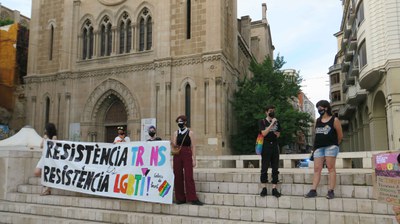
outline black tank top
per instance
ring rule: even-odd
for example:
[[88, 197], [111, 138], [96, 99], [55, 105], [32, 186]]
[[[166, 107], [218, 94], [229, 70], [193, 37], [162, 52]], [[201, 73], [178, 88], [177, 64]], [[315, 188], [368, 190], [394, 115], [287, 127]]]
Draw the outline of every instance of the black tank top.
[[[182, 146], [191, 146], [191, 140], [189, 134], [190, 130], [188, 128], [187, 131], [184, 133], [180, 134], [178, 129], [177, 134], [177, 145], [180, 146], [181, 146], [182, 143]], [[184, 140], [183, 145], [182, 142], [183, 138]], [[185, 138], [186, 133], [187, 135]]]
[[332, 116], [330, 120], [324, 124], [321, 120], [321, 118], [318, 118], [316, 123], [315, 132], [315, 136], [314, 147], [315, 149], [332, 145], [338, 145], [338, 142], [337, 133], [334, 127], [334, 124], [335, 116]]

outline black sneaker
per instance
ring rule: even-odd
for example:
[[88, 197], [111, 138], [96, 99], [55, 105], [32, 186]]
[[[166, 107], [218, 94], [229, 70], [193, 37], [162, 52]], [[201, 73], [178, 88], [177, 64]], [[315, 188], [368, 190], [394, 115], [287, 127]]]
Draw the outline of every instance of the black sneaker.
[[185, 204], [187, 202], [185, 201], [181, 201], [177, 200], [176, 203], [176, 204], [180, 205], [181, 204]]
[[282, 195], [281, 194], [276, 188], [273, 188], [272, 191], [272, 195], [278, 198]]
[[334, 199], [334, 190], [329, 190], [327, 195], [326, 198], [329, 199]]
[[316, 190], [310, 190], [305, 196], [305, 198], [312, 198], [317, 196], [317, 194]]
[[267, 189], [268, 188], [264, 187], [261, 192], [260, 195], [260, 196], [264, 197], [267, 196]]
[[191, 202], [193, 206], [194, 205], [202, 206], [204, 203], [203, 203], [197, 199], [197, 200]]

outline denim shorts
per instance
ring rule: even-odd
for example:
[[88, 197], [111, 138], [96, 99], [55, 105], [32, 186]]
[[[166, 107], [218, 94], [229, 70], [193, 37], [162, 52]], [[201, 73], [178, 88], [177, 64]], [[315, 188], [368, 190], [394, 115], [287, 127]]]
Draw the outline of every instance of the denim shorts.
[[314, 153], [314, 158], [327, 157], [337, 157], [337, 156], [339, 152], [339, 146], [335, 145], [330, 145], [332, 146], [321, 147], [317, 149], [316, 150]]

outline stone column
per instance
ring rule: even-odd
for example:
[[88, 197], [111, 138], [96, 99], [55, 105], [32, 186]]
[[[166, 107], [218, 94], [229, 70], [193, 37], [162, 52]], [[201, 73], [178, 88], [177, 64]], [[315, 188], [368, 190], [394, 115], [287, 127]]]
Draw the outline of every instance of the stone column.
[[34, 129], [36, 124], [35, 122], [35, 118], [36, 114], [35, 115], [36, 109], [36, 96], [32, 96], [31, 98], [32, 102], [31, 117], [31, 124]]
[[70, 105], [71, 97], [71, 93], [67, 92], [66, 94], [65, 92], [65, 99], [66, 103], [65, 108], [65, 135], [64, 135], [66, 139], [69, 139], [69, 131], [70, 115]]
[[171, 136], [171, 124], [172, 120], [171, 115], [171, 84], [170, 82], [166, 82], [165, 87], [165, 125], [165, 135], [167, 136]]
[[93, 57], [91, 58], [98, 58], [99, 54], [99, 48], [100, 44], [99, 31], [97, 30], [95, 31], [93, 31], [94, 38], [93, 45], [94, 45], [93, 48]]
[[364, 121], [363, 126], [364, 143], [365, 150], [363, 151], [371, 151], [371, 143], [370, 132], [369, 123], [368, 123]]
[[386, 122], [386, 117], [381, 117], [375, 116], [377, 117], [371, 117], [370, 120], [370, 129], [371, 143], [372, 151], [384, 151], [389, 149], [388, 144], [387, 127]]
[[132, 27], [131, 36], [131, 41], [130, 39], [131, 43], [131, 47], [130, 52], [133, 52], [135, 49], [135, 33], [136, 29], [135, 24], [134, 26], [132, 22], [131, 29]]
[[209, 131], [208, 121], [209, 115], [209, 78], [205, 79], [204, 86], [205, 86], [204, 89], [204, 134], [207, 135]]
[[116, 55], [117, 50], [115, 49], [117, 49], [117, 45], [116, 45], [118, 41], [116, 40], [119, 39], [115, 37], [117, 37], [117, 29], [116, 27], [112, 27], [111, 29], [112, 33], [112, 48], [110, 56], [111, 55]]
[[217, 125], [216, 130], [217, 130], [217, 134], [221, 134], [222, 132], [222, 120], [223, 116], [222, 103], [222, 77], [217, 77], [216, 80], [216, 97], [215, 101], [216, 105], [216, 121]]
[[[74, 0], [73, 5], [73, 16], [72, 21], [73, 19], [72, 25], [72, 29], [71, 27], [73, 34], [70, 36], [72, 37], [71, 44], [72, 49], [67, 49], [67, 51], [72, 51], [72, 53], [69, 58], [70, 58], [70, 61], [73, 61], [74, 56], [72, 55], [77, 55], [78, 59], [78, 60], [82, 60], [82, 37], [79, 31], [82, 24], [76, 25], [79, 23], [80, 13], [80, 7], [81, 1], [79, 0]], [[77, 41], [77, 44], [75, 45], [75, 41]], [[76, 40], [75, 37], [79, 37]], [[75, 46], [76, 46], [77, 47], [72, 47]]]

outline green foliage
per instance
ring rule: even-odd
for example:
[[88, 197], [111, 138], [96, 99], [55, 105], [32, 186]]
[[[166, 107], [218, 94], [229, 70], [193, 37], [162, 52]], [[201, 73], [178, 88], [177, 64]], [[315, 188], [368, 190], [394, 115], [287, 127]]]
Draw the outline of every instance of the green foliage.
[[285, 76], [281, 70], [284, 63], [283, 57], [278, 56], [275, 61], [267, 58], [260, 64], [254, 61], [251, 62], [249, 70], [253, 73], [253, 77], [246, 77], [242, 80], [238, 80], [238, 89], [234, 96], [234, 99], [232, 103], [237, 121], [237, 125], [238, 129], [237, 134], [232, 135], [232, 143], [235, 153], [240, 154], [254, 154], [255, 139], [258, 133], [258, 121], [266, 116], [264, 109], [268, 105], [273, 105], [276, 107], [275, 112], [277, 118], [282, 128], [281, 135], [279, 139], [279, 144], [281, 147], [294, 142], [296, 137], [296, 133], [302, 130], [305, 134], [311, 120], [309, 114], [295, 110], [291, 104], [292, 98], [297, 98], [300, 88], [301, 78], [297, 75], [290, 77]]
[[14, 23], [14, 21], [9, 19], [1, 20], [0, 18], [0, 27], [3, 26], [9, 25]]

